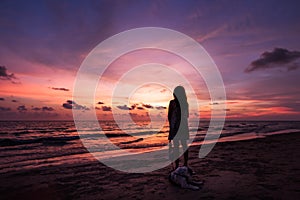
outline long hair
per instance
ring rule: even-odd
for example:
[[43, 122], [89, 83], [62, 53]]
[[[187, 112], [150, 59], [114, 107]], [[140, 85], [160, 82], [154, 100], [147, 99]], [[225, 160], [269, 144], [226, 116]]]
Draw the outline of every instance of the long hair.
[[178, 86], [174, 89], [173, 94], [176, 103], [179, 107], [180, 105], [181, 111], [186, 111], [188, 110], [188, 106], [186, 93], [184, 87], [182, 86]]

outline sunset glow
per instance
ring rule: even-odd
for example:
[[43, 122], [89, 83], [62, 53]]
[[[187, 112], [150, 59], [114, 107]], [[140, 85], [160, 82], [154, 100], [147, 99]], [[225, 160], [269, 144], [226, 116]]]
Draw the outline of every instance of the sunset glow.
[[[159, 120], [165, 120], [169, 102], [172, 98], [172, 90], [181, 83], [172, 83], [173, 88], [169, 88], [156, 84], [148, 84], [136, 89], [135, 93], [131, 93], [131, 98], [126, 100], [116, 99], [112, 103], [111, 96], [115, 85], [128, 70], [146, 63], [158, 63], [177, 70], [186, 78], [195, 90], [195, 94], [188, 93], [188, 99], [194, 95], [198, 97], [199, 108], [190, 108], [190, 118], [194, 119], [199, 113], [201, 119], [209, 120], [212, 106], [221, 102], [211, 102], [207, 87], [201, 76], [197, 75], [190, 64], [181, 58], [168, 52], [151, 49], [131, 52], [119, 58], [109, 66], [101, 78], [95, 94], [95, 105], [88, 104], [80, 105], [72, 102], [72, 95], [76, 74], [82, 62], [93, 48], [100, 42], [117, 33], [133, 28], [148, 26], [165, 27], [179, 31], [190, 36], [205, 48], [218, 67], [223, 78], [227, 95], [226, 114], [229, 120], [300, 120], [299, 59], [299, 16], [285, 15], [278, 14], [273, 16], [274, 11], [266, 5], [254, 6], [249, 10], [249, 6], [237, 5], [236, 12], [231, 12], [231, 5], [206, 5], [206, 10], [200, 13], [196, 6], [190, 5], [184, 9], [178, 4], [170, 5], [168, 9], [162, 1], [159, 7], [157, 2], [143, 1], [138, 3], [144, 11], [137, 9], [133, 10], [129, 4], [122, 1], [111, 16], [110, 11], [92, 15], [87, 15], [77, 11], [78, 7], [74, 5], [73, 10], [68, 10], [69, 2], [65, 6], [49, 3], [36, 3], [36, 9], [24, 2], [14, 6], [7, 2], [2, 4], [0, 12], [1, 18], [0, 24], [3, 30], [0, 34], [1, 39], [0, 52], [0, 120], [72, 120], [72, 106], [89, 113], [91, 108], [95, 108], [99, 120], [112, 119], [112, 112], [115, 108], [120, 115], [129, 112], [134, 120], [149, 120], [149, 114]], [[141, 80], [148, 74], [143, 74], [121, 84], [133, 84], [137, 81]], [[277, 12], [290, 13], [294, 8], [284, 4]], [[87, 3], [85, 9], [92, 12], [97, 6]], [[274, 54], [283, 56], [283, 60], [272, 60]], [[183, 45], [178, 41], [173, 41], [169, 46]], [[108, 7], [113, 3], [107, 2], [98, 6]], [[221, 12], [216, 16], [209, 13]], [[227, 21], [219, 20], [225, 16]], [[220, 6], [225, 13], [219, 11]], [[274, 19], [277, 24], [271, 23]], [[159, 71], [154, 72], [159, 76]], [[228, 11], [233, 15], [227, 15]], [[168, 12], [172, 8], [172, 13]], [[170, 15], [173, 20], [169, 20]], [[164, 79], [169, 77], [160, 77]]]

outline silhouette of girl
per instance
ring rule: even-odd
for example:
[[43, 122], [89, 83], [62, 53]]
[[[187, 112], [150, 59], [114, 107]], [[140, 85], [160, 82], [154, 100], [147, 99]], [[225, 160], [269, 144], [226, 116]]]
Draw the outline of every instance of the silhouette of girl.
[[175, 170], [179, 165], [179, 142], [181, 143], [184, 153], [184, 166], [188, 166], [188, 155], [187, 140], [189, 139], [188, 118], [189, 115], [187, 98], [186, 93], [184, 87], [180, 86], [178, 86], [174, 89], [173, 93], [174, 99], [170, 101], [168, 111], [168, 119], [170, 128], [169, 133], [168, 139], [169, 141], [169, 145], [171, 145], [171, 141], [173, 140], [174, 149], [173, 150], [173, 158], [177, 158], [175, 162], [176, 166]]

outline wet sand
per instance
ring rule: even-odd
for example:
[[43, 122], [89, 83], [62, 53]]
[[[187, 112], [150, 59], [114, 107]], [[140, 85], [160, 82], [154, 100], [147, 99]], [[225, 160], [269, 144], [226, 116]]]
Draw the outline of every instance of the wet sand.
[[171, 166], [150, 173], [140, 174], [131, 174], [117, 171], [106, 166], [91, 158], [92, 161], [84, 161], [68, 165], [52, 166], [29, 170], [23, 170], [4, 174], [0, 174], [0, 189], [1, 199], [152, 199], [263, 199], [300, 199], [300, 164], [299, 160], [300, 156], [300, 133], [290, 133], [292, 134], [275, 135], [251, 140], [221, 143], [217, 143], [213, 150], [203, 159], [198, 159], [199, 146], [194, 146], [190, 147], [190, 166], [197, 174], [193, 176], [195, 180], [204, 180], [205, 182], [202, 188], [198, 191], [193, 191], [179, 188], [168, 181], [168, 176]]

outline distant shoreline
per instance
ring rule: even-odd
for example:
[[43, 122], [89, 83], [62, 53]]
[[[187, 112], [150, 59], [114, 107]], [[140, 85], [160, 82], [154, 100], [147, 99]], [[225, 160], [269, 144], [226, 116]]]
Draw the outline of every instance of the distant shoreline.
[[[300, 122], [300, 120], [225, 120], [225, 122], [223, 123], [230, 122]], [[56, 120], [52, 119], [54, 120], [0, 120], [0, 122], [74, 122], [74, 120]], [[110, 122], [115, 120], [97, 120], [100, 122]], [[201, 122], [208, 122], [211, 120], [203, 119], [198, 120]], [[94, 120], [80, 120], [83, 122], [89, 122]], [[198, 121], [196, 120], [189, 120], [192, 121]], [[141, 120], [142, 123], [145, 120]], [[157, 121], [159, 121], [158, 119]]]

